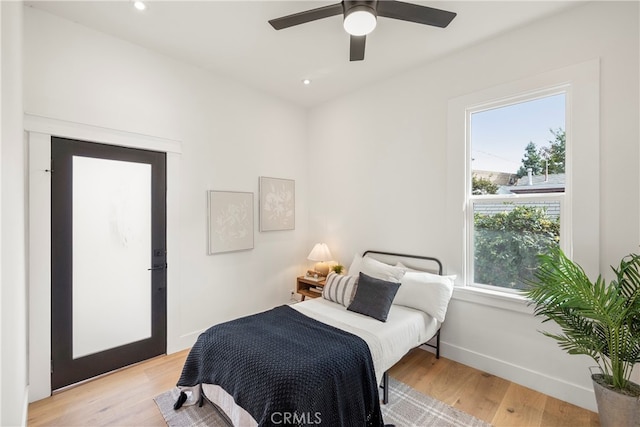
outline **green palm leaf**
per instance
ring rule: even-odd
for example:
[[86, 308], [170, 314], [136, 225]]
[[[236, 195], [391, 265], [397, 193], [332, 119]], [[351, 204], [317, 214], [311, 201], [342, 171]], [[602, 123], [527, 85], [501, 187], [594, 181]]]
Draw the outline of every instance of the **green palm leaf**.
[[606, 376], [612, 377], [612, 385], [619, 389], [627, 388], [630, 374], [634, 364], [640, 362], [640, 256], [633, 254], [622, 259], [618, 268], [612, 268], [617, 277], [608, 285], [600, 275], [593, 283], [581, 267], [572, 261], [558, 248], [554, 248], [549, 253], [539, 256], [540, 265], [534, 276], [534, 280], [526, 281], [529, 287], [524, 292], [534, 306], [534, 315], [544, 317], [543, 322], [554, 321], [561, 328], [562, 334], [542, 333], [558, 341], [559, 346], [570, 354], [582, 354], [594, 358]]

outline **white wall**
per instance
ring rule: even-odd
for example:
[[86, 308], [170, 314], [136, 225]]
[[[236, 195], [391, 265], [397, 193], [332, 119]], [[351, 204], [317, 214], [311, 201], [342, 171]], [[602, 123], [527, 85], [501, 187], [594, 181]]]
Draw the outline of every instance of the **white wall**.
[[[589, 259], [600, 259], [599, 271], [605, 272], [625, 254], [638, 251], [639, 185], [637, 162], [639, 154], [639, 64], [638, 4], [634, 2], [597, 2], [579, 6], [476, 45], [313, 109], [310, 113], [310, 158], [332, 154], [321, 175], [310, 175], [310, 188], [314, 197], [309, 206], [311, 240], [325, 240], [338, 260], [348, 265], [354, 252], [376, 249], [440, 256], [449, 271], [462, 271], [461, 265], [454, 265], [454, 254], [460, 253], [463, 242], [456, 231], [447, 229], [447, 103], [454, 98], [586, 61], [600, 58], [600, 200], [579, 200], [600, 213], [600, 247], [578, 248], [594, 255]], [[540, 324], [523, 305], [485, 297], [484, 303], [472, 302], [458, 292], [451, 303], [443, 334], [444, 355], [587, 408], [596, 409], [587, 368], [589, 359], [564, 354], [552, 340], [539, 334]]]
[[[0, 343], [5, 335], [2, 332], [4, 312], [2, 301], [3, 301], [2, 294], [3, 283], [1, 275], [2, 271], [2, 248], [0, 244]], [[4, 86], [2, 83], [2, 77], [4, 74], [2, 65], [6, 63], [0, 50], [0, 100], [3, 99], [4, 90]], [[0, 5], [0, 46], [5, 39], [4, 34], [5, 31], [2, 22], [3, 13], [2, 12], [3, 9]], [[4, 120], [2, 102], [0, 101], [0, 138], [4, 128], [3, 124]], [[0, 386], [0, 420], [2, 419], [4, 403], [2, 396], [2, 389]], [[0, 350], [0, 384], [2, 384], [3, 372], [2, 366], [3, 356]], [[0, 159], [0, 188], [2, 184], [2, 177], [1, 175], [2, 167], [1, 156]], [[1, 224], [2, 212], [1, 214], [2, 200], [0, 196], [0, 222]], [[0, 227], [0, 242], [2, 237], [2, 227]]]
[[[600, 200], [593, 200], [593, 207], [600, 210], [601, 236], [599, 248], [602, 272], [626, 253], [637, 250], [639, 233], [638, 126], [638, 8], [636, 3], [595, 4], [579, 7], [483, 43], [314, 109], [308, 117], [302, 110], [238, 84], [37, 10], [25, 8], [24, 108], [28, 113], [84, 124], [181, 141], [179, 198], [180, 214], [175, 224], [180, 236], [179, 280], [169, 284], [170, 303], [179, 308], [169, 317], [170, 351], [190, 345], [199, 331], [218, 322], [270, 307], [286, 300], [295, 275], [303, 268], [310, 242], [326, 241], [337, 259], [348, 265], [354, 252], [374, 248], [438, 256], [457, 251], [461, 242], [448, 239], [446, 203], [447, 102], [454, 97], [598, 57], [601, 61]], [[566, 356], [550, 340], [535, 332], [540, 323], [523, 309], [514, 311], [457, 299], [452, 302], [443, 336], [444, 354], [584, 406], [594, 409], [584, 359]], [[259, 175], [296, 179], [296, 231], [259, 233], [256, 226], [255, 250], [207, 257], [206, 253], [206, 189], [253, 191], [257, 197]], [[305, 158], [328, 158], [321, 173], [307, 175]], [[47, 317], [32, 313], [36, 322], [48, 322]], [[6, 374], [3, 354], [2, 384]], [[454, 268], [445, 256], [445, 266]]]
[[[108, 129], [181, 141], [179, 189], [174, 189], [179, 198], [179, 215], [169, 227], [180, 236], [178, 265], [169, 265], [169, 269], [179, 272], [178, 279], [168, 283], [168, 305], [176, 308], [168, 313], [169, 352], [190, 346], [203, 329], [220, 322], [269, 308], [287, 301], [297, 275], [302, 271], [309, 248], [307, 244], [308, 225], [306, 154], [306, 111], [282, 101], [139, 47], [32, 8], [25, 8], [24, 83], [24, 105], [26, 113]], [[254, 250], [207, 256], [206, 190], [254, 191], [255, 203], [255, 246]], [[296, 180], [296, 230], [259, 233], [258, 228], [258, 176], [290, 178]], [[32, 341], [31, 353], [49, 350], [46, 341]], [[47, 317], [31, 312], [33, 322], [48, 322]]]
[[0, 425], [7, 426], [19, 425], [26, 423], [27, 397], [27, 348], [26, 265], [25, 261], [26, 247], [26, 231], [25, 218], [26, 212], [25, 181], [25, 149], [22, 120], [22, 4], [17, 2], [1, 2], [1, 80], [0, 84], [1, 100], [1, 110], [0, 177], [1, 189], [0, 203], [2, 207], [0, 226], [0, 284], [0, 338], [1, 342], [0, 369], [1, 386], [0, 391]]

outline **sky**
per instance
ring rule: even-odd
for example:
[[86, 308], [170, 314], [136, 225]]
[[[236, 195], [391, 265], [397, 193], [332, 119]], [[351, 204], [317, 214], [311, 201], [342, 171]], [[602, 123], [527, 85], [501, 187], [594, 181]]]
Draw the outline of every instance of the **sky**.
[[482, 170], [515, 173], [522, 164], [525, 148], [529, 142], [534, 142], [538, 149], [544, 146], [549, 146], [549, 142], [555, 138], [549, 129], [565, 128], [565, 94], [560, 94], [499, 108], [473, 113], [471, 117], [471, 138], [472, 170]]

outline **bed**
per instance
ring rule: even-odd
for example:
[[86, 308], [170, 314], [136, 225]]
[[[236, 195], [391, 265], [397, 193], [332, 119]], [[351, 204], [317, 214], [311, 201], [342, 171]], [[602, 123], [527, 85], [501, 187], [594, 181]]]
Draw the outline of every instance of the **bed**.
[[[453, 277], [442, 275], [442, 265], [436, 258], [367, 250], [362, 257], [356, 255], [346, 276], [329, 276], [322, 297], [279, 307], [251, 316], [214, 326], [201, 335], [189, 354], [177, 385], [182, 391], [175, 408], [208, 400], [217, 406], [234, 426], [280, 425], [383, 425], [378, 388], [382, 388], [384, 404], [388, 399], [388, 370], [410, 350], [424, 344], [434, 347], [439, 358], [440, 330], [453, 288]], [[388, 306], [381, 311], [377, 306], [383, 299]], [[371, 299], [376, 292], [384, 294], [384, 298]]]

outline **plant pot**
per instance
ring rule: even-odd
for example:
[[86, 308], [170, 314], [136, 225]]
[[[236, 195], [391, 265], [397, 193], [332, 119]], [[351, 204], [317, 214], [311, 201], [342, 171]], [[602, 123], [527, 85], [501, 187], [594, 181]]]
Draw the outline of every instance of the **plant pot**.
[[[640, 427], [640, 396], [635, 396], [626, 395], [601, 384], [598, 380], [602, 378], [603, 374], [591, 374], [598, 410], [601, 427]], [[640, 388], [637, 384], [633, 383], [635, 387]]]

